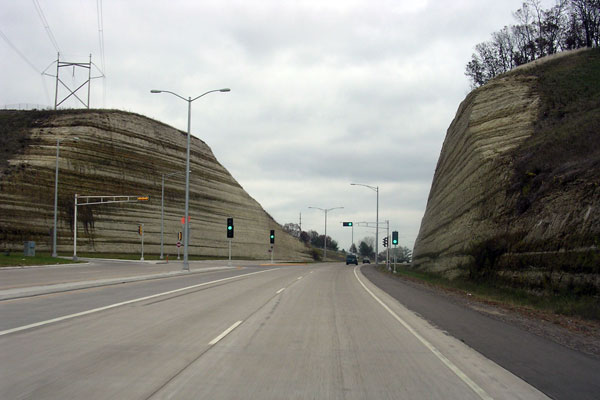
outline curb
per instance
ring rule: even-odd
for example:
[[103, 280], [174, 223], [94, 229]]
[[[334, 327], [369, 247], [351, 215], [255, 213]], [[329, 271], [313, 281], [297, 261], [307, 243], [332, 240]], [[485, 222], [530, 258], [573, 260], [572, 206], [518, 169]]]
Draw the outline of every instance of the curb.
[[42, 295], [91, 288], [120, 284], [141, 281], [159, 279], [191, 274], [195, 274], [218, 270], [233, 269], [237, 267], [220, 266], [222, 267], [211, 267], [193, 271], [179, 271], [157, 274], [105, 279], [100, 280], [75, 282], [43, 286], [37, 286], [25, 288], [9, 289], [0, 291], [0, 301], [14, 299], [37, 296]]

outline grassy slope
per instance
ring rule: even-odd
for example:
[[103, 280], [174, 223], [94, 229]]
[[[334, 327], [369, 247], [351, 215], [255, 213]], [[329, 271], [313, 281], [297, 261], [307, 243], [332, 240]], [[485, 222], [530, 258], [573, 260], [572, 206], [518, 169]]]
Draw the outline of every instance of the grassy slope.
[[514, 189], [521, 191], [517, 213], [524, 213], [532, 203], [560, 185], [566, 185], [576, 182], [590, 183], [598, 185], [598, 171], [600, 171], [600, 49], [596, 48], [543, 63], [539, 66], [516, 73], [533, 74], [538, 77], [536, 89], [541, 97], [540, 115], [535, 126], [534, 135], [521, 146], [515, 153]]

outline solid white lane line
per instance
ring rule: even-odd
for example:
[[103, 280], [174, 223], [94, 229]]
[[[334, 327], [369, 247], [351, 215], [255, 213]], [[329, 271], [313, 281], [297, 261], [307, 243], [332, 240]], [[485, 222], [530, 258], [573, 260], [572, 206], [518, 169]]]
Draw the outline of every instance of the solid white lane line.
[[0, 336], [50, 324], [102, 311], [141, 301], [152, 299], [158, 297], [172, 294], [187, 290], [196, 288], [212, 284], [256, 274], [277, 270], [279, 269], [270, 269], [221, 279], [190, 286], [165, 292], [139, 298], [98, 308], [59, 317], [52, 319], [31, 324], [6, 330], [0, 332]]
[[465, 373], [442, 354], [439, 350], [423, 337], [413, 328], [393, 311], [368, 288], [366, 286], [361, 280], [356, 272], [359, 267], [357, 265], [354, 269], [355, 277], [365, 290], [385, 309], [427, 348], [455, 374], [466, 384], [483, 400], [493, 400], [493, 398], [478, 385], [468, 377]]
[[279, 294], [285, 290], [285, 288], [283, 288], [279, 289], [276, 293], [277, 294]]
[[299, 280], [303, 278], [302, 276], [301, 276], [296, 279]]
[[236, 328], [242, 323], [242, 321], [238, 321], [235, 323], [218, 336], [208, 343], [211, 346], [217, 343], [231, 332]]

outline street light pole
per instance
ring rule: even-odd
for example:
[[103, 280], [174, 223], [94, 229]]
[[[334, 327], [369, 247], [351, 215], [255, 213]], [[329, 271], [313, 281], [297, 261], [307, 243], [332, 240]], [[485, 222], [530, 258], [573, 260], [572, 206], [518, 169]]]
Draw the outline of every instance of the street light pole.
[[164, 194], [165, 178], [168, 177], [182, 174], [182, 172], [175, 172], [167, 174], [162, 173], [161, 199], [161, 237], [160, 254], [160, 258], [162, 261], [164, 254], [163, 256], [164, 234]]
[[349, 185], [359, 186], [363, 186], [375, 191], [377, 196], [376, 213], [376, 228], [375, 249], [375, 263], [377, 266], [378, 260], [378, 235], [379, 227], [378, 220], [379, 198], [379, 188], [377, 185], [376, 187], [364, 184], [356, 183], [352, 183]]
[[56, 240], [57, 232], [57, 213], [58, 191], [58, 185], [59, 163], [59, 154], [60, 142], [70, 140], [77, 141], [80, 139], [77, 137], [72, 137], [74, 138], [57, 139], [56, 150], [56, 155], [55, 178], [55, 185], [54, 208], [53, 236], [52, 257], [57, 257], [57, 238]]
[[188, 102], [188, 116], [187, 139], [186, 162], [186, 172], [185, 170], [186, 178], [185, 200], [184, 233], [184, 251], [183, 270], [189, 271], [188, 251], [189, 237], [189, 190], [190, 184], [189, 180], [190, 160], [191, 129], [191, 103], [196, 100], [210, 93], [217, 92], [229, 92], [230, 88], [225, 88], [208, 91], [192, 99], [191, 97], [185, 98], [173, 92], [164, 90], [151, 90], [151, 93], [169, 93], [187, 102]]
[[317, 207], [313, 207], [309, 206], [308, 208], [315, 209], [320, 209], [318, 210], [324, 211], [325, 219], [325, 225], [324, 244], [324, 254], [323, 261], [326, 261], [326, 250], [327, 232], [327, 215], [328, 211], [334, 210], [337, 209], [342, 209], [345, 207], [337, 207], [326, 209], [321, 208]]

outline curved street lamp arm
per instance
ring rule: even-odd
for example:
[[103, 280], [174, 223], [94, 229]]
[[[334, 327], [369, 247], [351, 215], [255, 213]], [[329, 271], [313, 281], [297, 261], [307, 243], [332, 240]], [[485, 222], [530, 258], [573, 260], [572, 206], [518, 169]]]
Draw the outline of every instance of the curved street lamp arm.
[[371, 189], [377, 192], [378, 191], [378, 187], [374, 187], [369, 185], [357, 183], [350, 183], [350, 185], [359, 186], [363, 186]]
[[189, 101], [192, 102], [199, 98], [204, 96], [210, 93], [217, 92], [228, 92], [231, 90], [228, 88], [222, 88], [224, 89], [220, 89], [212, 90], [208, 91], [192, 99], [185, 101]]
[[171, 91], [165, 90], [156, 90], [154, 89], [149, 92], [154, 93], [168, 93], [173, 95], [185, 101], [190, 101], [190, 100], [183, 97], [179, 95], [178, 94]]

